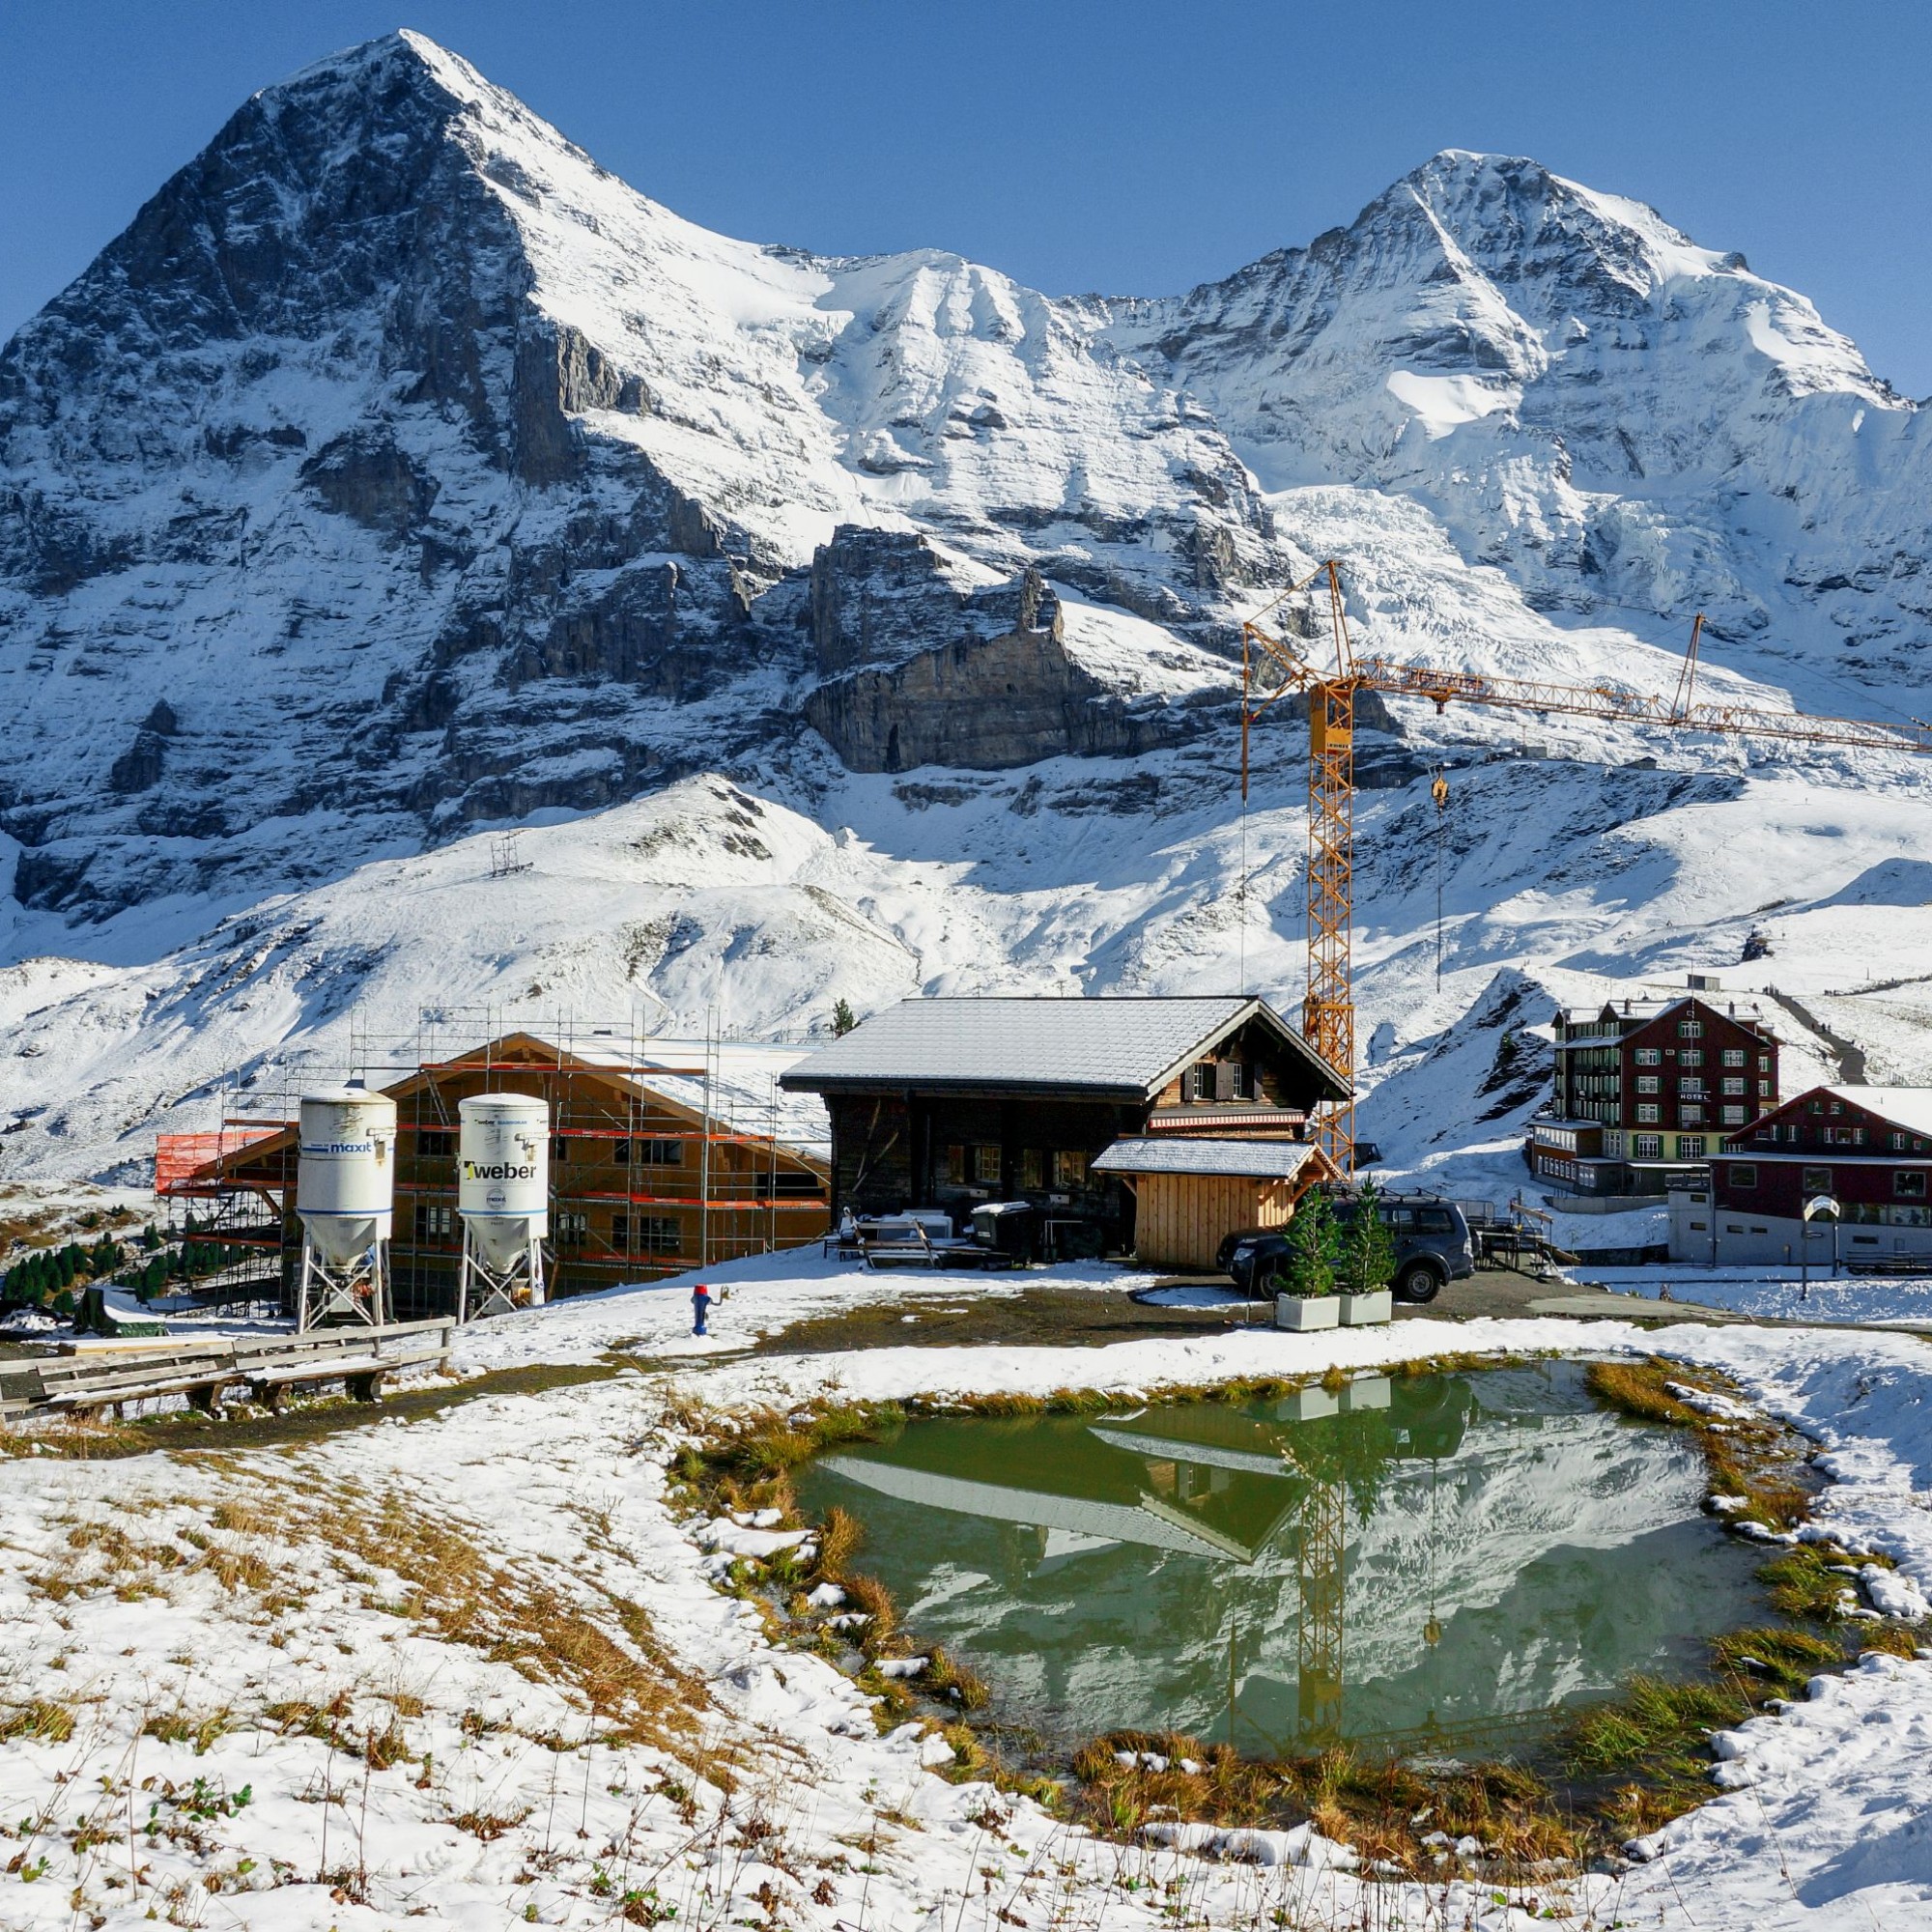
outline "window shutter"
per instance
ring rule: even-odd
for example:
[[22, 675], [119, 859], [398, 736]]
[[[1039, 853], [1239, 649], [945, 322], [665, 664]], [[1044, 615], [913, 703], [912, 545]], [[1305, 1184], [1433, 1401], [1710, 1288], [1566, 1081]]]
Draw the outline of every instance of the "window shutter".
[[1214, 1098], [1218, 1101], [1229, 1101], [1237, 1097], [1237, 1068], [1234, 1063], [1223, 1061], [1215, 1064], [1213, 1070], [1214, 1086]]

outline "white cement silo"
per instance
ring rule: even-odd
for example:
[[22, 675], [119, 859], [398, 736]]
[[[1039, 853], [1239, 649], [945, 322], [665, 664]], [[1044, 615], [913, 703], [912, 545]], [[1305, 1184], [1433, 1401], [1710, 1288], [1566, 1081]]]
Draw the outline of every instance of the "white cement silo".
[[469, 1096], [460, 1101], [458, 1205], [465, 1235], [459, 1293], [459, 1319], [540, 1305], [545, 1298], [543, 1243], [548, 1234], [549, 1178], [549, 1109], [544, 1099], [513, 1093]]
[[304, 1329], [337, 1317], [381, 1326], [389, 1319], [387, 1253], [393, 1223], [397, 1111], [393, 1099], [356, 1084], [304, 1095], [298, 1105], [297, 1211], [303, 1228], [301, 1273], [298, 1300], [298, 1327]]

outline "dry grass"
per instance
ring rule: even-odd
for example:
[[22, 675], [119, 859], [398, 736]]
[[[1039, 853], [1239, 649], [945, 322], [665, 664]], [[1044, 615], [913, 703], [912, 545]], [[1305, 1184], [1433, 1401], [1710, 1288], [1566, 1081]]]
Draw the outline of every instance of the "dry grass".
[[76, 1727], [75, 1714], [70, 1706], [50, 1700], [37, 1698], [18, 1705], [0, 1705], [0, 1742], [22, 1742], [43, 1744], [65, 1744], [72, 1738]]

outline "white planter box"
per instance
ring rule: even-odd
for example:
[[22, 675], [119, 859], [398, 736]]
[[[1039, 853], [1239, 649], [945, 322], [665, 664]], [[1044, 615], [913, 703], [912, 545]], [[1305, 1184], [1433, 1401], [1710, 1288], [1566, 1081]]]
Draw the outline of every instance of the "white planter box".
[[1335, 1297], [1340, 1303], [1340, 1324], [1346, 1326], [1373, 1325], [1390, 1322], [1392, 1316], [1392, 1295], [1389, 1290], [1366, 1293], [1343, 1293]]
[[1340, 1297], [1332, 1294], [1306, 1297], [1281, 1293], [1275, 1299], [1275, 1324], [1277, 1328], [1302, 1332], [1333, 1328], [1338, 1325], [1340, 1314]]

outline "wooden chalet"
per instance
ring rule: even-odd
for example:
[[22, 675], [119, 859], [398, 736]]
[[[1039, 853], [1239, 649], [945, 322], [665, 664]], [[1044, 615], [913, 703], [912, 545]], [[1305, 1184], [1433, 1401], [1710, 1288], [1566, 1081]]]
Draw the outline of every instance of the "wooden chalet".
[[[910, 1208], [944, 1208], [960, 1223], [981, 1203], [1025, 1201], [1037, 1210], [1048, 1255], [1118, 1253], [1135, 1248], [1138, 1205], [1128, 1168], [1100, 1160], [1122, 1141], [1307, 1142], [1312, 1112], [1348, 1096], [1347, 1084], [1265, 1002], [1252, 996], [912, 999], [886, 1009], [780, 1077], [785, 1090], [822, 1095], [832, 1123], [833, 1212], [884, 1213]], [[1260, 1226], [1286, 1175], [1207, 1175], [1229, 1183], [1201, 1213], [1217, 1224], [1213, 1245], [1234, 1227]], [[1198, 1257], [1206, 1240], [1205, 1222], [1186, 1249]], [[1304, 1187], [1316, 1172], [1297, 1160]]]
[[[463, 1232], [457, 1213], [458, 1102], [470, 1095], [505, 1092], [539, 1095], [551, 1106], [549, 1280], [553, 1296], [585, 1293], [819, 1238], [828, 1229], [828, 1166], [812, 1153], [771, 1133], [749, 1132], [715, 1099], [711, 1112], [665, 1089], [695, 1086], [699, 1070], [619, 1054], [568, 1051], [532, 1034], [515, 1033], [442, 1062], [427, 1064], [384, 1091], [397, 1101], [399, 1141], [391, 1274], [396, 1315], [407, 1320], [453, 1309]], [[157, 1159], [157, 1183], [168, 1171], [168, 1189], [193, 1200], [250, 1195], [273, 1208], [286, 1284], [301, 1243], [295, 1210], [296, 1126], [264, 1130], [186, 1170], [165, 1146]]]

